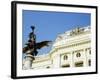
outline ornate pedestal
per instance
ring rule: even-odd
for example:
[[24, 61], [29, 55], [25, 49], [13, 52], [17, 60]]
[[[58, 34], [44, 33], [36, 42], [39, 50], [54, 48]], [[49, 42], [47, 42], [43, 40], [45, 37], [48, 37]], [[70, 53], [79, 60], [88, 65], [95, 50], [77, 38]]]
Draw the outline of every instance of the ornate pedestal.
[[32, 61], [34, 60], [34, 56], [33, 56], [30, 54], [26, 54], [24, 59], [23, 68], [23, 69], [28, 70], [26, 69], [31, 69], [32, 65]]

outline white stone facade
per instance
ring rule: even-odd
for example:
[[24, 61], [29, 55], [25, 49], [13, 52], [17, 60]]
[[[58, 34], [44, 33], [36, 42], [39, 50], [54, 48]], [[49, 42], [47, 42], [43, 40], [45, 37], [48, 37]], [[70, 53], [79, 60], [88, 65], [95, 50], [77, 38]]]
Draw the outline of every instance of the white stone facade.
[[91, 66], [91, 31], [90, 27], [86, 27], [82, 28], [77, 28], [73, 30], [65, 32], [65, 33], [58, 35], [58, 36], [55, 41], [50, 52], [49, 51], [48, 55], [43, 55], [35, 57], [35, 60], [33, 60], [32, 65], [32, 67], [30, 68], [35, 69], [51, 68], [63, 68], [78, 67], [87, 67]]

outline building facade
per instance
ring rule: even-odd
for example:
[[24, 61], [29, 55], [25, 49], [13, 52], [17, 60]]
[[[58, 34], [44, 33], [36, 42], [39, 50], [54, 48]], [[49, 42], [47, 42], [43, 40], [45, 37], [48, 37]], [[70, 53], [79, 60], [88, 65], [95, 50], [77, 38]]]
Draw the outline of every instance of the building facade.
[[[35, 61], [34, 59], [30, 64], [32, 69], [36, 69], [51, 68], [62, 68], [77, 67], [87, 67], [91, 66], [91, 31], [90, 27], [84, 27], [82, 28], [78, 28], [62, 33], [64, 34], [59, 34], [56, 39], [54, 43], [53, 44], [51, 51], [46, 55], [42, 55], [38, 56], [35, 57]], [[25, 65], [26, 63], [25, 62], [27, 62], [27, 60], [24, 60], [24, 64]], [[24, 66], [24, 70], [25, 69], [27, 69], [26, 67], [28, 66]]]

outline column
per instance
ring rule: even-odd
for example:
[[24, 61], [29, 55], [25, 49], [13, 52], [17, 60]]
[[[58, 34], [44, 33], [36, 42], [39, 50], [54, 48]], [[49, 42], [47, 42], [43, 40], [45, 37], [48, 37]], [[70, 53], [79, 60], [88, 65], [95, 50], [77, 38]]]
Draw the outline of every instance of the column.
[[70, 63], [70, 67], [74, 67], [74, 52], [70, 52], [70, 59], [71, 57], [70, 61], [71, 59]]
[[26, 55], [25, 56], [25, 61], [23, 67], [23, 69], [27, 69], [25, 70], [30, 69], [32, 68], [32, 63], [34, 59], [34, 57], [32, 55], [28, 54]]
[[87, 64], [87, 50], [85, 49], [83, 50], [84, 58], [84, 67], [85, 67], [89, 66]]

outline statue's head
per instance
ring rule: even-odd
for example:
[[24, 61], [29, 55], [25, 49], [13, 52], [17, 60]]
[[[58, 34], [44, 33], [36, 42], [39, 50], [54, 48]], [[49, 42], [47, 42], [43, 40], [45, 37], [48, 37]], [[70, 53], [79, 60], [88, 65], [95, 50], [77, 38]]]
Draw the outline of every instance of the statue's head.
[[34, 30], [35, 28], [35, 26], [31, 26], [31, 29]]

